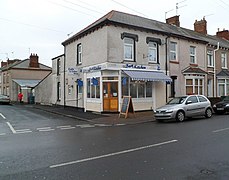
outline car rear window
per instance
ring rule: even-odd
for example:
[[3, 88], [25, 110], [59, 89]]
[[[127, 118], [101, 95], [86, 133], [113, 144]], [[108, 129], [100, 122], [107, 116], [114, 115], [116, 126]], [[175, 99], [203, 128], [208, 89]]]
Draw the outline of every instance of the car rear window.
[[198, 96], [200, 102], [206, 102], [208, 100], [206, 98], [202, 96]]

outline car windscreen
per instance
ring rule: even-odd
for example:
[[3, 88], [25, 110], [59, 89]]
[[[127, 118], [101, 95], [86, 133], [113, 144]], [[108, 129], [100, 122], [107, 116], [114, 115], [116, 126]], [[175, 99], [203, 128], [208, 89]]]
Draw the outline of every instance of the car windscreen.
[[167, 104], [182, 104], [185, 100], [187, 97], [188, 96], [185, 96], [181, 97], [176, 97], [170, 100]]

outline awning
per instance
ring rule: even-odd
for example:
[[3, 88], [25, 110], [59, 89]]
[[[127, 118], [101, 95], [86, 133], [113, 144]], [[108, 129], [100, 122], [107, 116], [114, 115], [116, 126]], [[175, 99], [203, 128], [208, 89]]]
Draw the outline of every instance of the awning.
[[172, 80], [171, 78], [162, 72], [153, 71], [141, 70], [123, 70], [123, 72], [127, 74], [132, 80], [149, 81], [156, 81], [171, 82]]
[[24, 87], [32, 87], [32, 88], [36, 86], [41, 80], [31, 80], [17, 79], [11, 79], [19, 85], [19, 86]]

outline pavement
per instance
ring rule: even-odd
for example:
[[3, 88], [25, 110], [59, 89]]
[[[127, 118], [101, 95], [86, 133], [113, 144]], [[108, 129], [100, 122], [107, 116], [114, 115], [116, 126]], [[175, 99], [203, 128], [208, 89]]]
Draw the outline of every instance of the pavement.
[[156, 121], [155, 120], [153, 111], [144, 111], [132, 113], [128, 113], [128, 115], [126, 119], [124, 115], [120, 115], [119, 113], [101, 113], [93, 112], [89, 111], [85, 112], [81, 109], [77, 109], [76, 107], [66, 107], [53, 105], [51, 106], [47, 105], [33, 104], [23, 104], [23, 106], [27, 106], [45, 111], [63, 116], [73, 118], [81, 121], [85, 121], [88, 123], [97, 125], [95, 124], [114, 125], [112, 126], [121, 125], [126, 125], [144, 123]]

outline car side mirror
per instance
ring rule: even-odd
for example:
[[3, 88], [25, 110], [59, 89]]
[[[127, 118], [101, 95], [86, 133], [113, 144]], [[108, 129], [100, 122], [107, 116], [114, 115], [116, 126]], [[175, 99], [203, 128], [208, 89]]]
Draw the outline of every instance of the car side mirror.
[[193, 102], [191, 101], [187, 101], [186, 104], [191, 104]]

